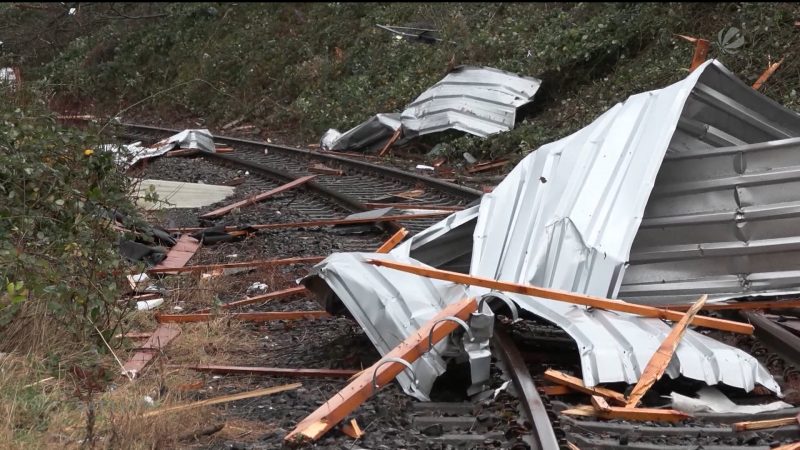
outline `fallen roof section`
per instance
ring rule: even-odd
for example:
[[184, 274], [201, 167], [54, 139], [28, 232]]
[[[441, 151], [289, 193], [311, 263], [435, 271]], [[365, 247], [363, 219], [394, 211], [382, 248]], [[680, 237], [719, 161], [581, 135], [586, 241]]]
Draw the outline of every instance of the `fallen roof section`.
[[403, 137], [398, 143], [420, 136], [452, 129], [483, 137], [513, 129], [516, 119], [516, 109], [531, 102], [541, 83], [537, 78], [519, 76], [515, 74], [487, 67], [459, 66], [409, 104], [402, 113], [379, 114], [343, 134], [333, 129], [326, 132], [321, 141], [321, 148], [328, 150], [367, 150], [381, 147], [395, 131], [400, 130]]
[[[762, 198], [767, 205], [788, 201], [777, 196], [798, 191], [787, 184], [778, 192], [752, 190], [747, 184], [745, 161], [759, 161], [752, 169], [766, 185], [793, 179], [793, 170], [767, 172], [769, 153], [762, 161], [741, 157], [742, 150], [714, 150], [718, 147], [728, 147], [800, 136], [800, 118], [743, 84], [717, 61], [709, 61], [679, 82], [665, 88], [636, 95], [610, 109], [587, 127], [558, 141], [542, 146], [523, 160], [491, 193], [484, 195], [479, 208], [457, 212], [383, 256], [410, 263], [417, 260], [438, 267], [449, 265], [476, 276], [615, 299], [621, 286], [624, 299], [630, 291], [625, 269], [634, 246], [630, 274], [642, 274], [649, 260], [640, 257], [637, 234], [643, 217], [673, 217], [675, 209], [683, 207], [685, 213], [722, 210], [714, 207], [735, 201], [740, 209]], [[604, 382], [638, 382], [642, 369], [670, 332], [670, 326], [661, 320], [566, 304], [527, 295], [507, 294], [521, 309], [560, 326], [578, 343], [584, 383], [588, 388]], [[767, 370], [748, 354], [689, 329], [684, 336], [665, 372], [673, 379], [681, 375], [713, 385], [721, 383], [750, 391], [758, 383], [777, 393], [781, 390]], [[409, 310], [404, 304], [424, 296], [410, 278], [377, 289], [373, 283], [385, 284], [392, 279], [378, 268], [365, 268], [360, 261], [335, 255], [322, 263], [327, 273], [335, 275], [336, 283], [327, 282], [340, 299], [349, 296], [394, 303]], [[670, 168], [670, 160], [695, 153], [713, 156], [719, 151], [729, 156], [729, 165], [715, 169], [711, 164]], [[657, 279], [676, 273], [682, 283], [692, 278], [691, 265], [682, 260], [676, 265], [650, 271], [652, 287], [658, 287]], [[653, 187], [667, 175], [658, 177], [665, 155], [671, 175], [690, 178], [681, 188], [657, 187], [652, 205], [648, 205]], [[745, 243], [717, 254], [739, 262], [755, 251]], [[682, 238], [702, 239], [710, 234], [682, 232]], [[687, 205], [681, 203], [686, 197], [712, 191], [712, 195], [695, 198]], [[484, 288], [468, 288], [468, 297], [488, 293]], [[435, 301], [449, 303], [463, 297], [461, 293]], [[703, 293], [704, 284], [697, 283], [691, 297]], [[370, 321], [387, 320], [375, 310]], [[707, 267], [727, 264], [707, 259]], [[744, 294], [753, 284], [732, 291]], [[703, 257], [703, 250], [691, 255], [696, 259]], [[735, 229], [735, 222], [730, 222], [727, 234]], [[684, 130], [688, 127], [695, 131], [694, 138]]]

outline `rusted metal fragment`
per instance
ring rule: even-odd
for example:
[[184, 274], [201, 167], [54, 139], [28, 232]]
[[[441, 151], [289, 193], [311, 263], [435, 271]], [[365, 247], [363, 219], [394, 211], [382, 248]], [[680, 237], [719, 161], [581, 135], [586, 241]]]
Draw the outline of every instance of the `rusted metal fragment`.
[[260, 322], [264, 322], [280, 320], [292, 320], [315, 319], [331, 316], [325, 311], [282, 311], [278, 312], [235, 313], [231, 314], [217, 315], [205, 313], [185, 314], [156, 314], [155, 319], [160, 323], [176, 323], [199, 322], [204, 322], [220, 318], [225, 318], [243, 321]]
[[373, 395], [380, 387], [389, 383], [406, 367], [399, 363], [383, 364], [395, 357], [411, 363], [428, 351], [430, 342], [435, 343], [445, 338], [459, 326], [456, 322], [450, 321], [437, 322], [445, 317], [454, 316], [462, 320], [467, 320], [471, 313], [477, 309], [477, 304], [474, 298], [469, 298], [451, 304], [444, 308], [440, 312], [381, 359], [359, 375], [347, 386], [299, 423], [295, 429], [284, 438], [288, 442], [306, 439], [317, 440]]
[[342, 369], [321, 369], [258, 367], [233, 366], [213, 365], [195, 365], [193, 366], [179, 366], [182, 368], [202, 372], [218, 374], [240, 374], [267, 375], [285, 377], [329, 378], [348, 378], [359, 372], [358, 370]]
[[148, 339], [133, 355], [123, 366], [123, 374], [132, 378], [137, 377], [143, 370], [158, 354], [163, 349], [173, 340], [181, 334], [181, 330], [178, 325], [170, 324], [160, 324]]
[[156, 273], [173, 272], [177, 273], [186, 272], [204, 272], [230, 268], [252, 268], [275, 267], [297, 264], [314, 264], [323, 260], [323, 257], [299, 257], [292, 258], [269, 260], [259, 260], [243, 262], [205, 265], [186, 266], [178, 268], [152, 268], [147, 270], [148, 273]]
[[204, 219], [215, 218], [225, 215], [235, 209], [244, 207], [264, 200], [278, 194], [302, 185], [315, 178], [316, 174], [299, 178], [269, 191], [253, 196], [249, 198], [226, 206], [201, 215], [199, 217]]
[[[185, 266], [198, 250], [201, 246], [201, 242], [191, 236], [184, 234], [179, 238], [177, 242], [169, 251], [165, 259], [163, 260], [153, 268], [158, 270], [165, 269], [172, 269], [181, 268]], [[162, 271], [162, 273], [171, 273], [166, 271]]]

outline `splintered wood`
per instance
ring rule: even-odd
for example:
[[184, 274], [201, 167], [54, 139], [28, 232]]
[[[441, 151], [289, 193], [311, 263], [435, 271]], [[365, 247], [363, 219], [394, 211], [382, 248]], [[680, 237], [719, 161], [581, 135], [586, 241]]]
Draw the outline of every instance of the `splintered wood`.
[[304, 439], [317, 440], [333, 427], [344, 419], [377, 391], [373, 386], [373, 375], [378, 386], [385, 386], [406, 368], [400, 363], [382, 364], [390, 358], [401, 358], [411, 364], [428, 351], [428, 340], [430, 335], [433, 343], [439, 342], [455, 330], [458, 326], [455, 322], [446, 321], [436, 324], [437, 321], [448, 316], [454, 316], [466, 321], [477, 308], [477, 304], [474, 298], [468, 298], [448, 305], [416, 331], [372, 366], [362, 372], [347, 386], [299, 423], [295, 429], [284, 438], [288, 442], [300, 441]]
[[201, 243], [196, 239], [188, 235], [182, 235], [173, 247], [168, 251], [166, 258], [153, 268], [162, 272], [163, 273], [173, 273], [166, 270], [167, 269], [174, 269], [184, 267], [201, 246]]
[[619, 404], [624, 405], [627, 403], [624, 395], [610, 389], [599, 387], [586, 387], [581, 379], [551, 369], [547, 369], [544, 374], [544, 378], [549, 381], [568, 387], [576, 391], [592, 395], [596, 395], [608, 398]]
[[301, 382], [292, 384], [271, 387], [243, 393], [234, 394], [216, 398], [204, 400], [188, 404], [170, 407], [148, 412], [142, 415], [143, 418], [152, 417], [172, 412], [182, 411], [199, 407], [207, 406], [234, 401], [239, 400], [258, 397], [296, 389], [302, 386]]
[[278, 194], [306, 183], [316, 177], [316, 175], [312, 175], [308, 176], [305, 176], [266, 192], [253, 196], [249, 198], [226, 206], [198, 216], [205, 219], [212, 218], [216, 218], [227, 214], [235, 209], [244, 207], [264, 200]]
[[691, 320], [700, 310], [703, 306], [708, 296], [704, 294], [686, 313], [684, 317], [674, 325], [670, 332], [653, 355], [642, 372], [639, 380], [632, 391], [625, 405], [626, 408], [635, 408], [648, 389], [660, 378], [666, 370]]

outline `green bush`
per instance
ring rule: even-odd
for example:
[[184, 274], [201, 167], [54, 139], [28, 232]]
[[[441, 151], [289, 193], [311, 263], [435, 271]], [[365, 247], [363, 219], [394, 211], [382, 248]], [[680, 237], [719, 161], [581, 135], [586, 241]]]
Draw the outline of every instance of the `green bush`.
[[109, 153], [95, 151], [98, 140], [86, 132], [60, 126], [50, 117], [34, 109], [9, 107], [12, 102], [0, 96], [0, 184], [0, 282], [4, 283], [0, 301], [0, 332], [13, 321], [31, 319], [22, 313], [30, 303], [39, 302], [45, 308], [28, 308], [44, 312], [79, 339], [86, 338], [96, 326], [102, 330], [112, 328], [121, 317], [115, 305], [118, 294], [117, 281], [123, 268], [117, 248], [119, 233], [111, 228], [114, 211], [123, 211], [129, 214], [134, 210], [128, 195], [129, 180], [118, 169]]

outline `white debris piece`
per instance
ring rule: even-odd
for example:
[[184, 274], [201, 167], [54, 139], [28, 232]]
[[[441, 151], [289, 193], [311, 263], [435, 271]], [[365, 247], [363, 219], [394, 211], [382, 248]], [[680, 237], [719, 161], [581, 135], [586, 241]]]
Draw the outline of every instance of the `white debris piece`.
[[793, 408], [791, 404], [781, 401], [758, 405], [738, 405], [725, 396], [721, 391], [713, 387], [706, 386], [700, 389], [697, 394], [698, 398], [693, 398], [674, 392], [670, 394], [672, 407], [673, 409], [691, 414], [704, 412], [725, 413], [754, 414], [788, 408]]

